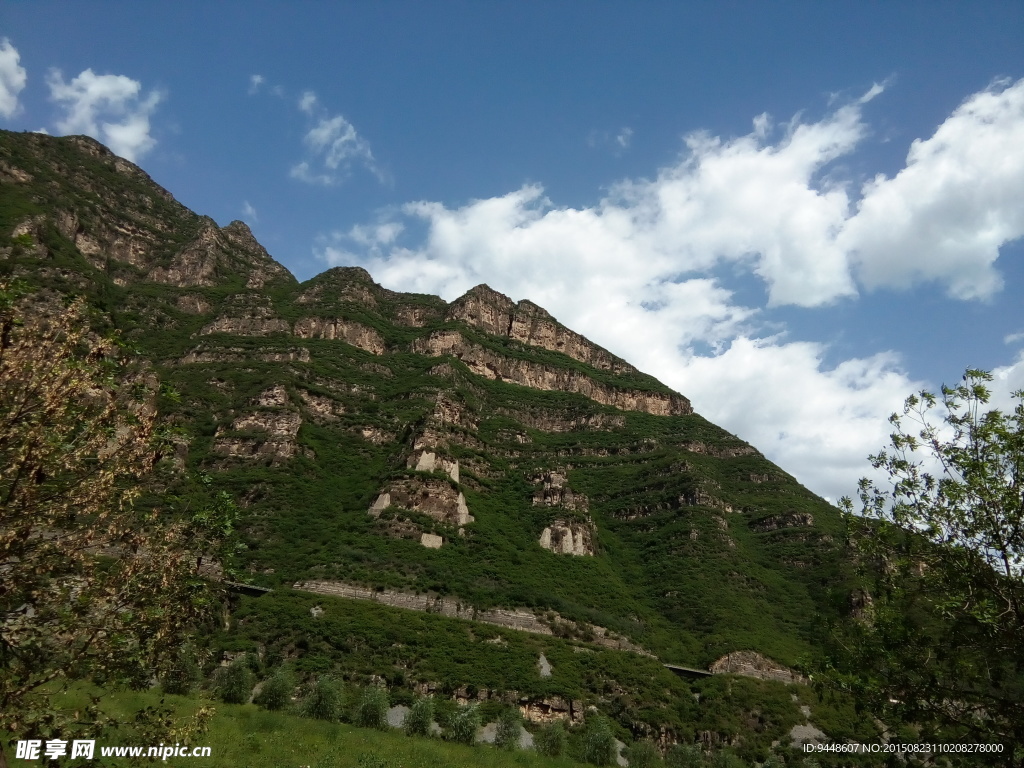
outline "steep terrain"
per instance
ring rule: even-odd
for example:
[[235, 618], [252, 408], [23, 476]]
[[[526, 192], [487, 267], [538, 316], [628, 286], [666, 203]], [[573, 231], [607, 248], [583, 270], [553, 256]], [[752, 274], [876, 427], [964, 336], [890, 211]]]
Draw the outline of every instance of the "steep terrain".
[[[478, 285], [456, 301], [386, 290], [361, 268], [335, 268], [301, 284], [267, 254], [242, 221], [222, 227], [185, 209], [143, 172], [88, 138], [1, 133], [0, 143], [0, 275], [21, 277], [41, 293], [87, 294], [101, 323], [150, 359], [163, 382], [178, 393], [162, 405], [183, 436], [146, 501], [182, 505], [207, 486], [229, 490], [243, 505], [246, 544], [235, 579], [274, 589], [267, 596], [240, 598], [231, 629], [214, 639], [226, 649], [256, 648], [314, 671], [341, 667], [351, 674], [382, 674], [396, 685], [474, 695], [480, 690], [529, 692], [539, 713], [570, 712], [573, 700], [595, 699], [653, 728], [699, 721], [686, 687], [661, 662], [792, 681], [785, 668], [814, 653], [825, 617], [834, 615], [849, 593], [840, 555], [842, 528], [837, 512], [746, 443], [699, 416], [686, 398], [567, 328], [538, 306]], [[541, 680], [534, 661], [543, 652], [555, 672]], [[473, 626], [447, 617], [479, 619]]]

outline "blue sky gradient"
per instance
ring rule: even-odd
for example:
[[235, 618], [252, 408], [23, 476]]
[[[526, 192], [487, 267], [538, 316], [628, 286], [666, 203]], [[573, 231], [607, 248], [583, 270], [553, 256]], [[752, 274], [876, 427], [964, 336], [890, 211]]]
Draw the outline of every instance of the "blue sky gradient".
[[437, 292], [450, 300], [478, 282], [543, 305], [560, 320], [681, 390], [703, 414], [750, 441], [809, 487], [832, 498], [852, 492], [869, 454], [886, 442], [886, 418], [913, 389], [954, 382], [968, 365], [996, 369], [998, 405], [1024, 384], [1024, 264], [1024, 6], [1020, 3], [663, 3], [551, 2], [214, 3], [5, 3], [0, 15], [0, 127], [56, 133], [89, 132], [141, 166], [186, 205], [223, 223], [244, 218], [271, 253], [303, 280], [334, 264], [360, 263], [388, 288]]

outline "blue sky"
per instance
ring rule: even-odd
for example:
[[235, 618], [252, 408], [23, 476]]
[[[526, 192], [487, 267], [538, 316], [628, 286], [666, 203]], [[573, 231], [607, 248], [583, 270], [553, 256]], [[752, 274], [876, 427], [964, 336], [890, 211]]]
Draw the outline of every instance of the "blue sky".
[[0, 127], [91, 134], [135, 162], [189, 207], [224, 224], [241, 217], [274, 256], [303, 280], [335, 264], [361, 264], [388, 288], [437, 293], [451, 300], [478, 282], [543, 305], [565, 323], [687, 394], [701, 413], [749, 441], [811, 488], [832, 498], [850, 492], [888, 432], [885, 418], [914, 389], [955, 382], [968, 365], [996, 370], [998, 404], [1024, 385], [1024, 246], [1024, 3], [691, 3], [519, 2], [243, 3], [8, 3], [0, 9]]

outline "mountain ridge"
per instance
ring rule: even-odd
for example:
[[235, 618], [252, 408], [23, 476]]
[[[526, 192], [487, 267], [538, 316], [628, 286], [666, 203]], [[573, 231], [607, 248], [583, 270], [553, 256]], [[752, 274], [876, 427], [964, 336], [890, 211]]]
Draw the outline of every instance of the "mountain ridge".
[[[684, 727], [682, 700], [664, 700], [628, 666], [639, 662], [659, 685], [675, 691], [680, 683], [645, 663], [601, 655], [603, 668], [580, 667], [596, 627], [668, 662], [708, 668], [732, 654], [750, 651], [791, 667], [821, 646], [822, 619], [845, 611], [855, 581], [842, 549], [844, 529], [839, 513], [751, 446], [696, 414], [686, 397], [563, 325], [536, 303], [515, 301], [483, 284], [450, 301], [378, 286], [362, 267], [335, 267], [301, 283], [267, 253], [242, 221], [220, 227], [176, 202], [143, 172], [90, 140], [0, 132], [0, 275], [21, 278], [43, 294], [85, 294], [106, 329], [116, 330], [177, 394], [159, 406], [183, 438], [159, 469], [143, 503], [161, 507], [193, 504], [220, 489], [240, 500], [246, 548], [236, 564], [240, 579], [276, 591], [262, 598], [241, 598], [229, 626], [209, 641], [222, 650], [260, 652], [291, 661], [304, 671], [335, 670], [346, 676], [393, 676], [405, 685], [505, 686], [526, 695], [617, 701], [630, 722]], [[478, 645], [478, 630], [403, 619], [441, 643], [458, 643], [457, 655], [480, 659], [477, 666], [448, 664], [433, 651], [417, 651], [415, 638], [385, 627], [386, 606], [348, 607], [352, 618], [340, 624], [333, 602], [344, 598], [300, 593], [292, 587], [303, 583], [348, 584], [352, 589], [425, 596], [466, 606], [471, 614], [506, 611], [527, 613], [551, 628], [551, 637], [504, 642], [519, 655], [537, 651], [558, 660], [553, 678], [531, 679], [527, 666], [502, 678], [501, 643]]]

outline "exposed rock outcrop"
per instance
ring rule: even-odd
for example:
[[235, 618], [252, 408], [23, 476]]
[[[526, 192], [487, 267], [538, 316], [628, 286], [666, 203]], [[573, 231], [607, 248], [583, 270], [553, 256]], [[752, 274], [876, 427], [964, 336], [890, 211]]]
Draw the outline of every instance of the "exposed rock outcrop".
[[463, 494], [455, 489], [445, 480], [421, 477], [413, 477], [393, 481], [388, 485], [386, 490], [380, 494], [371, 506], [369, 512], [371, 516], [378, 517], [380, 513], [392, 506], [424, 514], [441, 523], [456, 526], [460, 526], [473, 522], [474, 518], [470, 514]]
[[749, 527], [753, 530], [759, 532], [773, 531], [782, 528], [805, 527], [812, 527], [814, 523], [813, 515], [809, 513], [790, 512], [790, 513], [765, 517], [750, 522]]
[[737, 651], [725, 655], [710, 665], [709, 670], [715, 674], [734, 674], [766, 680], [773, 680], [785, 683], [797, 683], [806, 684], [807, 679], [790, 669], [756, 652], [750, 651]]
[[293, 589], [319, 594], [376, 602], [394, 607], [431, 613], [467, 620], [490, 624], [513, 630], [545, 635], [555, 635], [574, 637], [581, 633], [586, 635], [588, 641], [600, 646], [652, 656], [649, 652], [625, 638], [615, 635], [603, 627], [567, 621], [554, 612], [548, 612], [543, 618], [525, 610], [494, 609], [480, 610], [467, 603], [451, 598], [387, 590], [377, 590], [335, 581], [313, 580], [296, 582]]
[[430, 472], [440, 471], [446, 473], [456, 484], [460, 480], [458, 460], [453, 460], [440, 456], [434, 452], [423, 450], [413, 453], [408, 459], [407, 466], [417, 471]]
[[286, 348], [276, 347], [269, 347], [253, 349], [246, 349], [235, 347], [208, 347], [201, 344], [178, 360], [178, 364], [212, 363], [231, 362], [244, 362], [248, 360], [256, 360], [266, 362], [309, 362], [311, 358], [309, 350], [305, 348], [293, 347]]
[[560, 368], [527, 360], [503, 356], [467, 341], [458, 331], [442, 330], [415, 341], [413, 347], [416, 352], [438, 356], [451, 355], [459, 359], [474, 373], [488, 379], [505, 381], [541, 390], [551, 390], [580, 394], [602, 404], [625, 410], [640, 411], [657, 415], [685, 415], [693, 411], [687, 398], [675, 393], [651, 392], [618, 388], [599, 382], [576, 370]]
[[294, 334], [301, 338], [308, 338], [337, 339], [376, 355], [382, 355], [386, 349], [386, 345], [383, 339], [377, 331], [361, 324], [349, 320], [314, 317], [299, 319], [294, 325]]
[[594, 556], [593, 531], [591, 524], [574, 521], [558, 520], [554, 521], [542, 531], [539, 541], [540, 546], [557, 554], [567, 554], [577, 556]]
[[546, 310], [527, 300], [517, 302], [485, 285], [480, 284], [452, 303], [447, 314], [448, 319], [460, 321], [493, 335], [504, 336], [526, 344], [561, 353], [599, 369], [620, 373], [635, 373], [636, 369], [611, 353], [558, 323]]
[[574, 492], [569, 486], [565, 474], [555, 471], [533, 476], [533, 482], [542, 486], [535, 491], [532, 500], [533, 506], [560, 507], [571, 510], [585, 512], [589, 509], [589, 500], [586, 495]]

